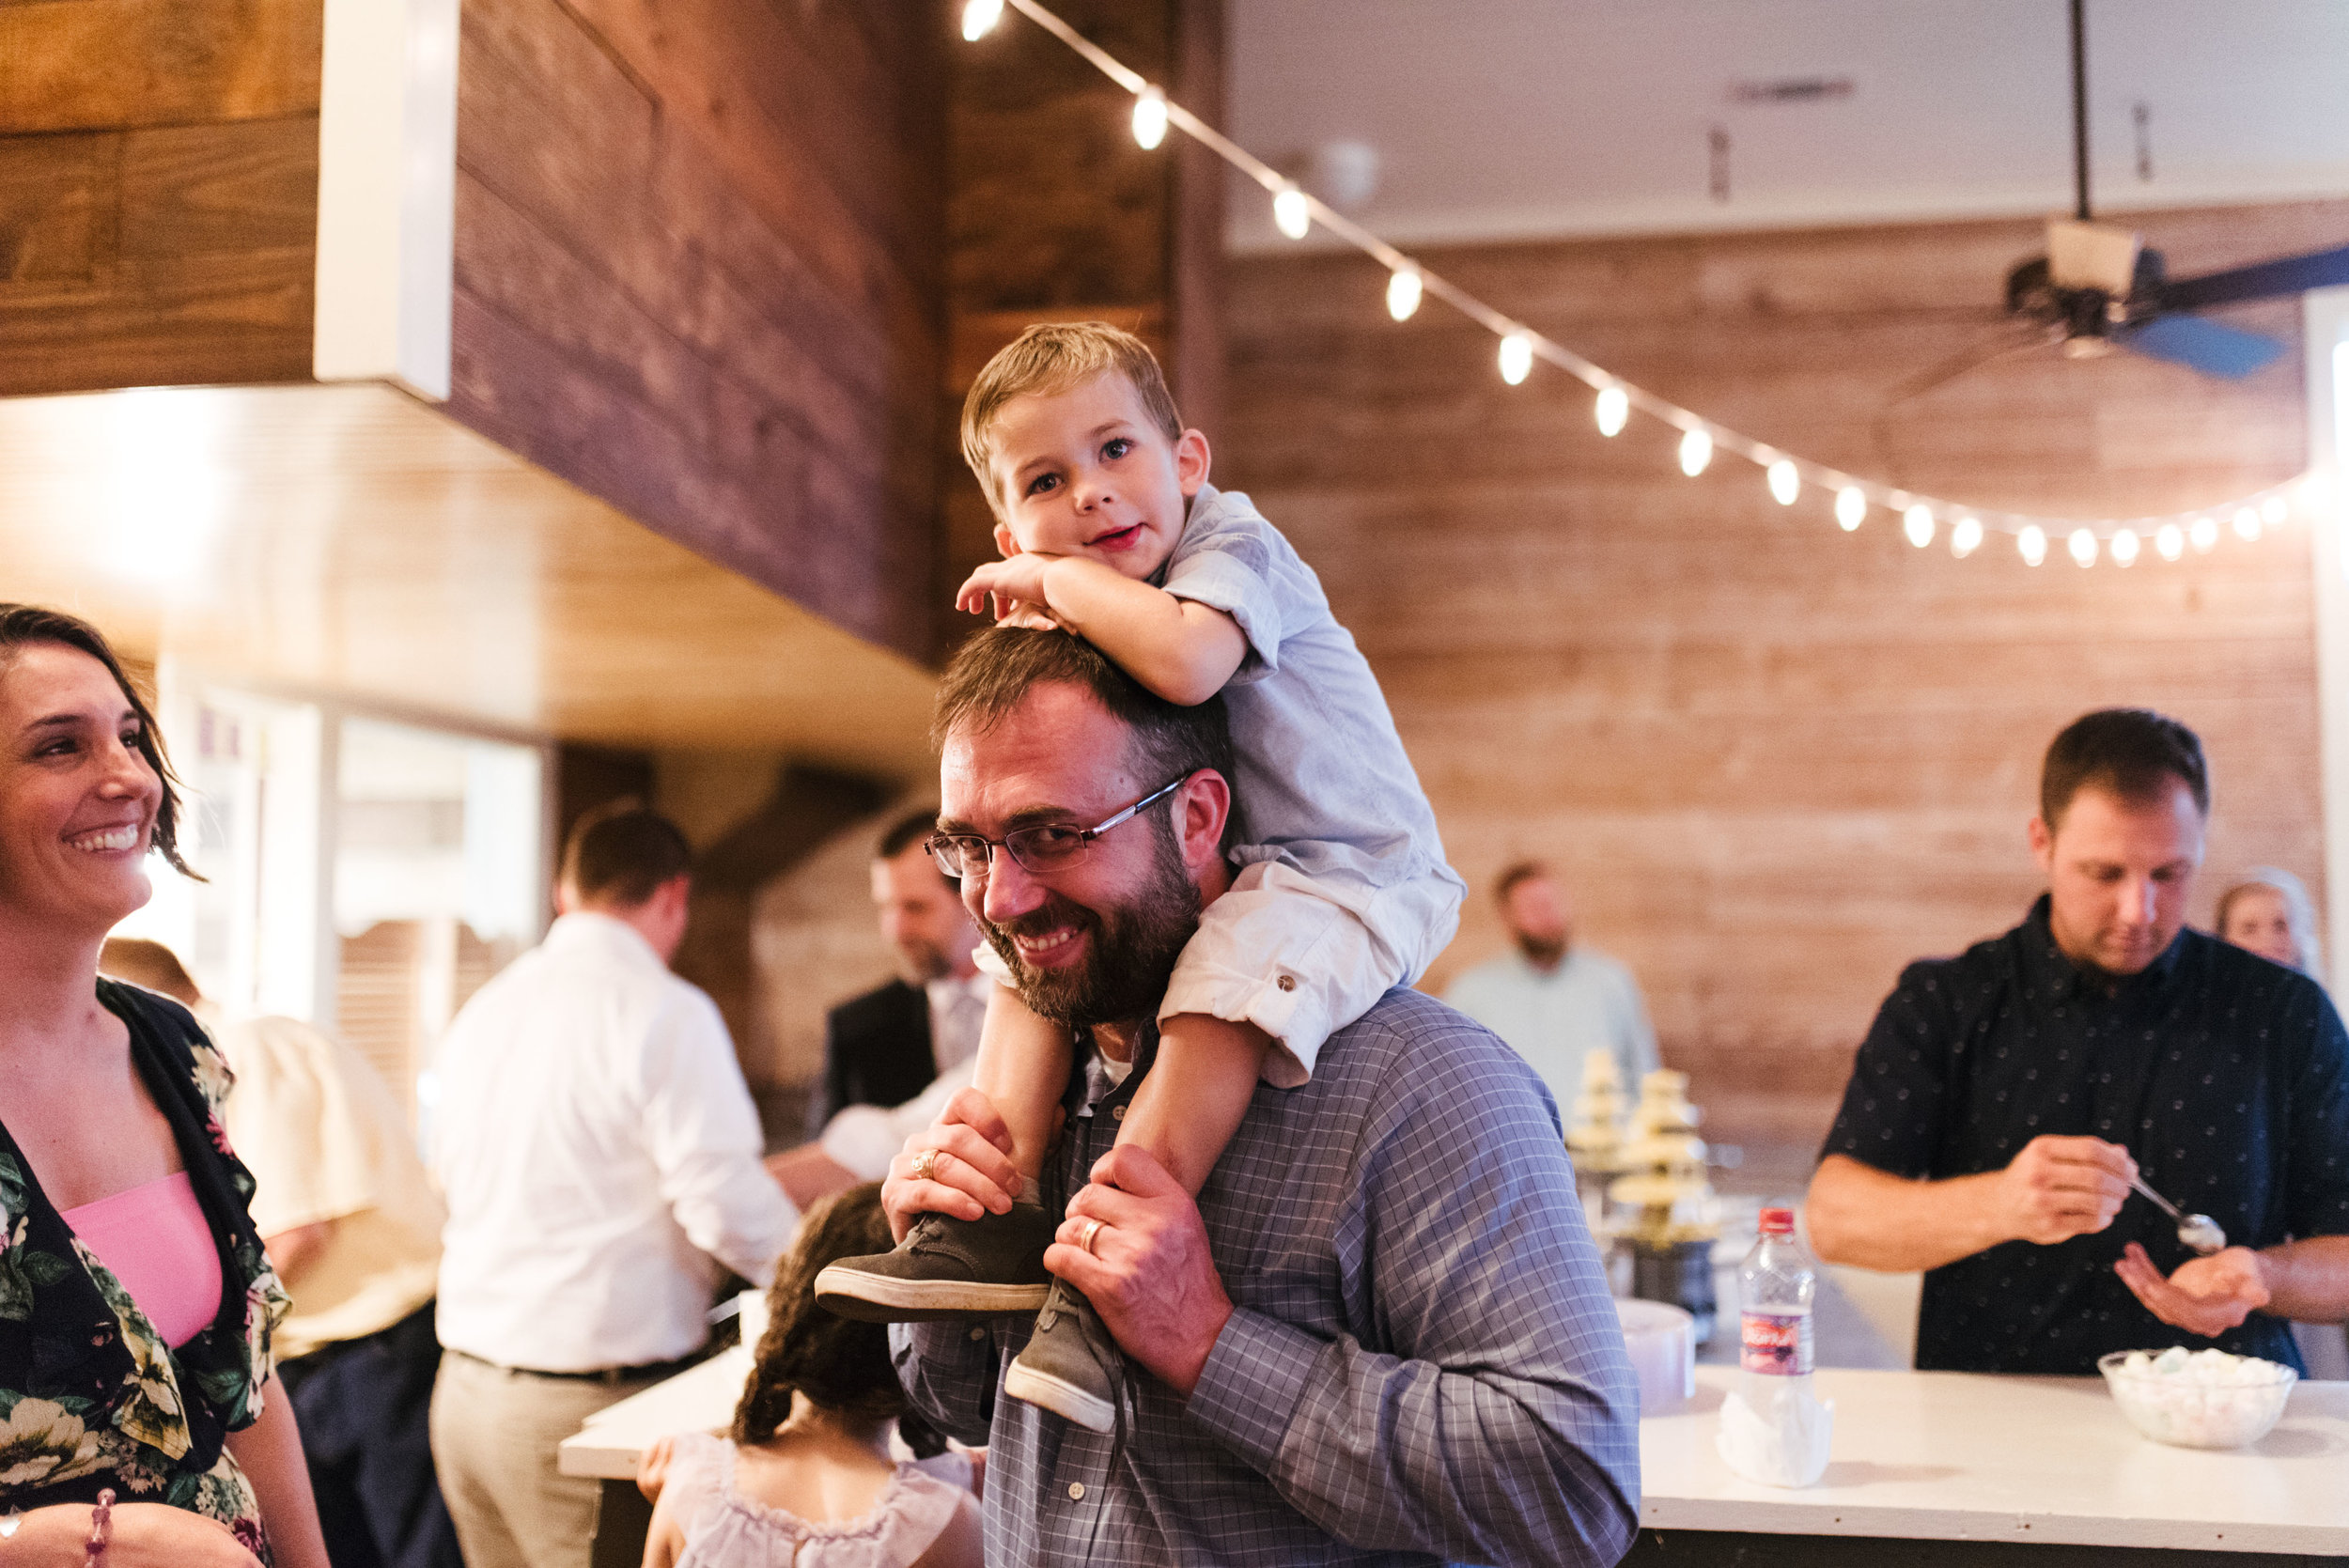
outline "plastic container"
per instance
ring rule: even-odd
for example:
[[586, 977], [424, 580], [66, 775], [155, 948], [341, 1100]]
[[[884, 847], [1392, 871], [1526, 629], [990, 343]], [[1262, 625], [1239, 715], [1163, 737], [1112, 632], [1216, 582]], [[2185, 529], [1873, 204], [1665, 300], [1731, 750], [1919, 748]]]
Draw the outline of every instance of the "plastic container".
[[2194, 1353], [2175, 1345], [2166, 1350], [2113, 1352], [2096, 1363], [2124, 1417], [2142, 1436], [2164, 1444], [2200, 1449], [2232, 1449], [2257, 1442], [2274, 1427], [2285, 1409], [2298, 1374], [2288, 1366], [2254, 1358], [2236, 1357], [2212, 1348]]
[[1825, 1470], [1831, 1437], [1832, 1406], [1817, 1400], [1812, 1386], [1815, 1354], [1812, 1312], [1816, 1286], [1816, 1268], [1796, 1234], [1792, 1208], [1772, 1206], [1762, 1209], [1758, 1238], [1739, 1271], [1740, 1370], [1736, 1387], [1724, 1403], [1717, 1443], [1725, 1464], [1747, 1480], [1787, 1488], [1814, 1484]]
[[1683, 1407], [1694, 1395], [1694, 1327], [1690, 1312], [1672, 1305], [1642, 1299], [1617, 1299], [1615, 1305], [1622, 1325], [1626, 1348], [1639, 1381], [1641, 1417], [1671, 1413]]

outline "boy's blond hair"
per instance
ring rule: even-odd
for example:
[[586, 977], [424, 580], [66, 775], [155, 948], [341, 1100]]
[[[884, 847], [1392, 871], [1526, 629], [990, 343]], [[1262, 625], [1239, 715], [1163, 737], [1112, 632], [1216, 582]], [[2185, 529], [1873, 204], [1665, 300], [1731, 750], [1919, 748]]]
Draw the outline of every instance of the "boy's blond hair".
[[992, 429], [1006, 402], [1019, 396], [1061, 393], [1099, 374], [1120, 374], [1136, 392], [1147, 414], [1171, 442], [1180, 439], [1184, 426], [1155, 356], [1140, 338], [1103, 321], [1033, 324], [991, 359], [977, 377], [966, 399], [960, 428], [963, 454], [996, 512], [1003, 509], [990, 473]]

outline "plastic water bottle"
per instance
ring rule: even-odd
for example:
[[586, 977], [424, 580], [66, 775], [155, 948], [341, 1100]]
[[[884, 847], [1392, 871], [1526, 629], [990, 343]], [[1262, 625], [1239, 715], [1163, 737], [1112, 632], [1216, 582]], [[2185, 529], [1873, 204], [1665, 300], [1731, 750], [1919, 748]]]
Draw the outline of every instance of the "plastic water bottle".
[[1813, 1484], [1824, 1471], [1831, 1432], [1832, 1406], [1819, 1403], [1813, 1389], [1814, 1353], [1812, 1310], [1817, 1280], [1814, 1264], [1796, 1235], [1792, 1209], [1767, 1206], [1761, 1211], [1759, 1237], [1739, 1270], [1740, 1371], [1735, 1394], [1724, 1405], [1719, 1444], [1724, 1461], [1748, 1480], [1795, 1488]]

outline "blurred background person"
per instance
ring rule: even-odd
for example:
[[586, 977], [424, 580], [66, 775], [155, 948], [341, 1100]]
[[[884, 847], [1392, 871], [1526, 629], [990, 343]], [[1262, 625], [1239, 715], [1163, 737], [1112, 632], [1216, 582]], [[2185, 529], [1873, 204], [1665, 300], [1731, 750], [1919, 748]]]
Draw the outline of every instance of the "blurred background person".
[[837, 1005], [827, 1017], [825, 1070], [813, 1126], [818, 1132], [840, 1110], [854, 1104], [895, 1108], [917, 1095], [941, 1075], [974, 1057], [988, 988], [972, 960], [979, 937], [964, 908], [957, 882], [943, 874], [925, 846], [936, 831], [936, 811], [925, 809], [897, 819], [882, 835], [871, 871], [871, 889], [881, 932], [899, 973], [886, 985]]
[[1583, 1056], [1595, 1048], [1614, 1052], [1625, 1085], [1636, 1088], [1641, 1076], [1660, 1065], [1655, 1036], [1639, 986], [1626, 966], [1597, 949], [1575, 941], [1571, 901], [1550, 866], [1539, 861], [1523, 861], [1507, 867], [1496, 884], [1495, 898], [1513, 943], [1511, 951], [1456, 977], [1442, 1000], [1498, 1034], [1531, 1064], [1551, 1090], [1563, 1115], [1580, 1090]]
[[[101, 634], [83, 621], [38, 607], [0, 603], [0, 1560], [53, 1568], [86, 1562], [250, 1568], [266, 1553], [282, 1568], [323, 1568], [326, 1563], [294, 1412], [272, 1368], [272, 1332], [287, 1305], [248, 1210], [255, 1184], [217, 1125], [228, 1076], [210, 1042], [183, 1005], [98, 973], [106, 933], [149, 901], [148, 854], [186, 874], [177, 845], [181, 804], [152, 715]], [[102, 1532], [95, 1520], [101, 1491], [118, 1499]]]
[[373, 1066], [351, 1047], [300, 1020], [280, 1017], [233, 1020], [207, 1002], [175, 954], [161, 942], [110, 938], [101, 955], [101, 971], [171, 998], [197, 1014], [236, 1076], [221, 1117], [230, 1143], [254, 1175], [253, 1222], [294, 1304], [277, 1334], [278, 1371], [294, 1405], [329, 1556], [335, 1568], [463, 1568], [457, 1538], [433, 1472], [427, 1423], [439, 1353], [432, 1302], [444, 1210], [409, 1138], [404, 1111]]
[[825, 1066], [811, 1119], [811, 1142], [770, 1157], [768, 1166], [794, 1202], [804, 1208], [823, 1195], [883, 1176], [908, 1135], [927, 1126], [956, 1090], [970, 1081], [990, 985], [972, 961], [979, 939], [954, 879], [945, 876], [925, 847], [937, 828], [934, 809], [901, 816], [882, 833], [871, 869], [871, 889], [881, 932], [899, 972], [890, 983], [833, 1007], [827, 1018]]
[[2320, 943], [2313, 905], [2302, 882], [2291, 873], [2270, 866], [2255, 866], [2219, 896], [2214, 925], [2223, 939], [2308, 975], [2322, 985], [2324, 980]]
[[481, 987], [452, 1022], [436, 1057], [441, 1090], [432, 1157], [448, 1203], [437, 1322], [444, 1353], [429, 1422], [434, 1458], [470, 1568], [586, 1568], [600, 1490], [596, 1480], [560, 1475], [556, 1449], [589, 1416], [685, 1368], [705, 1349], [718, 1263], [764, 1287], [790, 1237], [797, 1213], [759, 1162], [764, 1138], [732, 1042], [714, 1001], [669, 970], [689, 919], [691, 847], [675, 824], [630, 800], [589, 812], [570, 832], [562, 862], [555, 920], [542, 943]]

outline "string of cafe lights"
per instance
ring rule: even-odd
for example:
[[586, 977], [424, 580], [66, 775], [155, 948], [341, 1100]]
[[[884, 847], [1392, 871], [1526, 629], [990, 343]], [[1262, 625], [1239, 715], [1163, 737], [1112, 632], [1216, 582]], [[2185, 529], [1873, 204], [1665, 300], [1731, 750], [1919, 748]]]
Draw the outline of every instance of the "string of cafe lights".
[[961, 12], [962, 36], [973, 43], [994, 30], [1007, 8], [1019, 11], [1135, 97], [1131, 131], [1143, 149], [1156, 149], [1174, 128], [1206, 147], [1267, 190], [1278, 231], [1300, 241], [1317, 225], [1387, 267], [1386, 308], [1396, 322], [1408, 319], [1431, 295], [1495, 334], [1499, 375], [1511, 387], [1526, 382], [1538, 360], [1563, 371], [1592, 387], [1594, 424], [1606, 438], [1621, 434], [1634, 411], [1679, 430], [1679, 470], [1693, 479], [1723, 453], [1757, 466], [1773, 501], [1787, 508], [1812, 493], [1831, 498], [1831, 515], [1843, 532], [1855, 532], [1878, 510], [1898, 518], [1906, 541], [1922, 551], [1942, 537], [1960, 560], [1973, 554], [1993, 532], [2010, 536], [2023, 562], [2037, 567], [2059, 547], [2081, 568], [2106, 559], [2125, 568], [2149, 552], [2170, 562], [2213, 550], [2227, 531], [2248, 543], [2288, 521], [2297, 505], [2312, 513], [2327, 500], [2323, 474], [2310, 473], [2216, 506], [2171, 514], [2090, 522], [1968, 506], [1860, 477], [1776, 448], [1672, 402], [1595, 364], [1480, 300], [1328, 205], [1166, 96], [1165, 91], [1091, 41], [1037, 0], [966, 0]]

